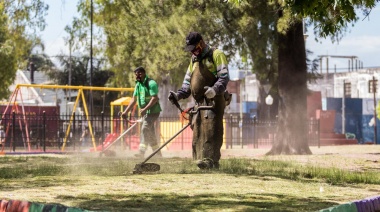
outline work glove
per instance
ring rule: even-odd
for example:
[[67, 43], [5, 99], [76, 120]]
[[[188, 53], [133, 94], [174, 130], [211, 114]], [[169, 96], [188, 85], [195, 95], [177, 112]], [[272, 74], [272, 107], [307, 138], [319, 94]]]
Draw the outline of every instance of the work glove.
[[207, 89], [204, 94], [208, 99], [214, 98], [216, 94], [215, 90], [211, 87], [205, 86], [204, 89]]
[[169, 92], [168, 100], [173, 103], [173, 102], [177, 102], [179, 100], [178, 95], [176, 92], [172, 91]]

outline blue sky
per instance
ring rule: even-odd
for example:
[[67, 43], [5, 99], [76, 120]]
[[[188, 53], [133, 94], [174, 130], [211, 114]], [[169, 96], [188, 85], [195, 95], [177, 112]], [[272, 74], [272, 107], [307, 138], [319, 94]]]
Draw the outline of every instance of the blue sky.
[[[380, 29], [377, 22], [380, 20], [380, 5], [378, 4], [377, 6], [366, 19], [361, 18], [353, 27], [349, 27], [346, 34], [339, 43], [332, 43], [330, 39], [322, 39], [321, 42], [315, 42], [315, 37], [312, 33], [312, 29], [307, 33], [309, 36], [306, 41], [306, 48], [310, 50], [314, 53], [311, 59], [320, 55], [328, 55], [351, 56], [358, 56], [359, 60], [363, 62], [363, 67], [380, 67]], [[330, 59], [329, 64], [329, 68], [333, 68], [335, 64], [339, 68], [348, 68], [348, 63], [347, 59]]]
[[[309, 35], [306, 41], [306, 47], [314, 53], [309, 59], [313, 59], [320, 55], [357, 56], [363, 63], [363, 67], [380, 67], [380, 28], [376, 22], [380, 21], [380, 4], [373, 10], [368, 18], [364, 20], [360, 19], [355, 25], [354, 27], [350, 27], [345, 37], [338, 43], [333, 44], [329, 38], [325, 39], [321, 39], [318, 43], [314, 39], [311, 28], [307, 34]], [[79, 16], [76, 7], [77, 1], [71, 0], [49, 0], [48, 2], [50, 7], [48, 12], [46, 29], [41, 34], [43, 40], [45, 44], [45, 51], [48, 55], [53, 56], [62, 53], [68, 54], [69, 49], [64, 43], [64, 37], [68, 36], [64, 30], [65, 26], [70, 24], [74, 16]], [[346, 59], [329, 59], [329, 67], [331, 70], [335, 66], [340, 69], [349, 67]]]
[[45, 52], [50, 56], [54, 56], [59, 54], [64, 53], [68, 54], [69, 48], [65, 45], [64, 40], [65, 37], [68, 37], [68, 34], [63, 30], [66, 26], [71, 24], [74, 16], [79, 17], [76, 7], [78, 1], [70, 0], [50, 0], [46, 2], [48, 2], [49, 6], [48, 14], [46, 18], [47, 25], [44, 31], [40, 33], [43, 41], [45, 45]]

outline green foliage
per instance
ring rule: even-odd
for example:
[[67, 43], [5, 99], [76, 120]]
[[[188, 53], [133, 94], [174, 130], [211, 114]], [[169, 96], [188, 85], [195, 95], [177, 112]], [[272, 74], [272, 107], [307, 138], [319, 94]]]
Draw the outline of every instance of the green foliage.
[[2, 0], [0, 3], [0, 67], [2, 67], [2, 71], [0, 73], [0, 79], [2, 83], [0, 87], [0, 98], [7, 98], [9, 94], [8, 88], [14, 81], [17, 68], [25, 68], [30, 54], [34, 46], [38, 45], [42, 42], [35, 36], [30, 35], [35, 33], [37, 29], [43, 30], [45, 25], [44, 19], [48, 6], [41, 0], [27, 1], [29, 0], [20, 0], [16, 1], [10, 0]]
[[[190, 55], [183, 50], [185, 43], [185, 37], [189, 31], [195, 30], [201, 32], [206, 40], [213, 45], [218, 46], [224, 46], [224, 40], [229, 39], [225, 32], [224, 26], [221, 21], [223, 17], [220, 11], [228, 9], [229, 5], [216, 2], [204, 2], [177, 0], [173, 1], [128, 1], [124, 0], [122, 1], [97, 1], [94, 7], [94, 21], [97, 27], [101, 28], [105, 35], [105, 41], [104, 45], [105, 53], [115, 74], [112, 82], [117, 86], [126, 86], [134, 84], [134, 79], [132, 71], [138, 66], [145, 66], [149, 76], [155, 79], [159, 82], [169, 77], [173, 83], [180, 85], [188, 65]], [[90, 16], [90, 1], [81, 1], [78, 6], [83, 15], [83, 20], [88, 20]]]
[[2, 82], [2, 86], [0, 86], [0, 99], [5, 98], [9, 95], [8, 87], [10, 86], [13, 81], [15, 77], [16, 65], [16, 61], [14, 43], [9, 39], [10, 35], [7, 26], [8, 18], [4, 11], [4, 7], [3, 3], [0, 3], [0, 65], [2, 70], [0, 72], [0, 81]]
[[226, 21], [224, 26], [227, 28], [229, 33], [234, 37], [233, 44], [236, 45], [236, 50], [244, 60], [238, 67], [242, 69], [246, 69], [250, 66], [252, 72], [256, 73], [259, 80], [262, 81], [269, 79], [271, 82], [275, 82], [277, 77], [277, 72], [278, 60], [276, 26], [278, 18], [277, 17], [277, 8], [265, 1], [258, 1], [244, 2], [246, 1], [240, 3], [238, 7], [232, 9], [225, 13], [224, 17]]
[[[359, 12], [366, 16], [370, 15], [372, 9], [376, 7], [378, 0], [369, 0], [359, 1], [343, 0], [341, 1], [337, 0], [333, 1], [325, 0], [317, 0], [295, 1], [293, 0], [277, 1], [270, 0], [266, 2], [270, 5], [276, 7], [276, 11], [282, 11], [282, 16], [276, 25], [279, 32], [285, 32], [294, 21], [305, 19], [309, 24], [314, 23], [314, 32], [318, 37], [322, 37], [324, 38], [330, 36], [333, 41], [337, 41], [342, 38], [342, 37], [346, 31], [348, 24], [354, 24], [359, 18]], [[252, 2], [241, 0], [229, 0], [229, 2], [240, 6], [246, 4], [257, 4]]]
[[[332, 41], [339, 41], [345, 33], [348, 24], [354, 24], [358, 19], [360, 12], [365, 16], [369, 16], [371, 11], [376, 5], [377, 0], [355, 1], [350, 1], [346, 0], [342, 1], [315, 0], [299, 1], [288, 0], [284, 1], [263, 1], [265, 2], [234, 0], [228, 0], [241, 10], [239, 14], [247, 12], [243, 20], [249, 20], [251, 19], [259, 21], [246, 21], [247, 25], [240, 26], [241, 29], [248, 30], [253, 27], [266, 27], [262, 23], [270, 22], [271, 31], [267, 30], [267, 34], [263, 33], [263, 30], [258, 31], [262, 37], [269, 40], [265, 42], [259, 42], [263, 40], [252, 32], [250, 37], [246, 36], [242, 32], [243, 38], [253, 38], [245, 43], [248, 45], [256, 46], [254, 50], [250, 48], [254, 65], [260, 64], [265, 67], [269, 65], [274, 68], [269, 71], [277, 70], [277, 63], [271, 64], [260, 59], [263, 52], [269, 59], [276, 61], [276, 52], [270, 53], [261, 50], [257, 51], [258, 46], [267, 47], [262, 49], [275, 51], [276, 43], [275, 37], [273, 29], [283, 33], [287, 31], [292, 24], [298, 20], [303, 20], [309, 24], [314, 23], [314, 33], [319, 37], [331, 37]], [[260, 73], [263, 67], [257, 67], [253, 69]], [[244, 49], [240, 49], [240, 52], [245, 52]], [[274, 77], [268, 77], [273, 81]], [[280, 18], [277, 20], [278, 15]]]
[[339, 40], [345, 31], [349, 23], [355, 23], [358, 19], [358, 11], [362, 11], [363, 15], [369, 15], [370, 11], [376, 6], [376, 0], [355, 1], [349, 0], [336, 1], [322, 0], [294, 1], [290, 0], [286, 0], [284, 3], [284, 8], [288, 9], [291, 13], [293, 17], [300, 18], [308, 18], [310, 22], [314, 23], [315, 28], [314, 29], [314, 33], [320, 37], [324, 37], [331, 36], [333, 40]]
[[[316, 79], [318, 76], [312, 73], [307, 73], [307, 68], [304, 41], [302, 34], [303, 30], [302, 21], [308, 21], [314, 24], [314, 33], [321, 37], [331, 36], [333, 41], [339, 40], [344, 33], [349, 23], [353, 23], [358, 20], [357, 10], [360, 9], [366, 14], [376, 5], [376, 0], [356, 1], [345, 0], [341, 1], [315, 0], [298, 1], [290, 0], [284, 0], [273, 1], [271, 0], [264, 3], [268, 9], [259, 11], [252, 9], [255, 13], [248, 14], [246, 17], [253, 19], [260, 16], [259, 21], [266, 20], [273, 20], [272, 31], [279, 37], [271, 42], [260, 42], [254, 46], [263, 46], [262, 50], [279, 50], [272, 55], [278, 55], [278, 58], [272, 57], [265, 51], [256, 51], [254, 56], [251, 58], [257, 68], [257, 64], [271, 65], [263, 60], [257, 60], [262, 53], [274, 61], [278, 61], [278, 65], [271, 71], [267, 71], [267, 77], [259, 74], [259, 79], [269, 79], [271, 83], [278, 86], [278, 92], [280, 95], [280, 99], [290, 99], [290, 101], [283, 101], [279, 108], [279, 116], [277, 128], [277, 138], [274, 145], [268, 154], [311, 154], [307, 144], [305, 142], [306, 130], [302, 129], [306, 116], [306, 81], [308, 76], [310, 80]], [[230, 0], [241, 8], [258, 5], [257, 1], [250, 1]], [[274, 10], [272, 19], [265, 19], [263, 14], [269, 14]], [[263, 26], [262, 22], [249, 22], [254, 26]], [[310, 70], [315, 70], [315, 61], [311, 62], [307, 64], [313, 68]], [[255, 69], [256, 73], [265, 73], [266, 71]], [[288, 123], [294, 123], [298, 127], [293, 127]], [[253, 36], [255, 40], [259, 36]], [[290, 102], [298, 102], [294, 105]], [[294, 152], [289, 151], [292, 148]], [[242, 49], [241, 52], [246, 53]], [[296, 116], [297, 113], [302, 114]], [[246, 43], [252, 43], [252, 41]]]
[[[185, 37], [189, 31], [200, 31], [207, 43], [222, 49], [227, 55], [232, 65], [234, 56], [239, 55], [246, 61], [235, 61], [237, 66], [242, 69], [249, 69], [259, 75], [259, 79], [270, 79], [274, 82], [277, 76], [276, 19], [277, 7], [264, 1], [242, 3], [238, 8], [231, 4], [214, 1], [203, 1], [205, 2], [179, 0], [154, 2], [150, 1], [108, 1], [104, 0], [94, 3], [94, 23], [104, 35], [105, 42], [99, 44], [98, 50], [103, 49], [115, 74], [112, 84], [116, 86], [129, 86], [134, 84], [134, 77], [131, 71], [138, 66], [145, 66], [148, 71], [148, 75], [159, 82], [168, 78], [176, 85], [180, 86], [189, 62], [189, 54], [183, 51]], [[84, 17], [73, 20], [73, 26], [69, 28], [71, 38], [76, 37], [79, 44], [83, 37], [88, 37], [88, 32], [84, 28], [88, 27], [91, 9], [89, 0], [81, 0], [77, 7]], [[97, 38], [102, 37], [98, 33]], [[82, 36], [84, 32], [87, 36]]]
[[45, 4], [43, 0], [36, 0], [32, 1], [24, 0], [15, 1], [9, 0], [4, 1], [5, 10], [5, 14], [9, 16], [8, 29], [11, 36], [10, 38], [15, 44], [15, 56], [17, 60], [19, 67], [25, 67], [25, 63], [28, 58], [32, 48], [40, 42], [38, 38], [34, 34], [39, 30], [44, 30], [46, 24], [44, 18], [47, 15], [48, 5]]

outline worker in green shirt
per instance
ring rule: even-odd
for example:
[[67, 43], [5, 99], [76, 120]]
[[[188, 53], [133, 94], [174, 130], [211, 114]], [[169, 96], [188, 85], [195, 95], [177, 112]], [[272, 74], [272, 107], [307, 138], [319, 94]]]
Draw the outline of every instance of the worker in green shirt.
[[[127, 107], [122, 114], [122, 116], [126, 116], [133, 108], [137, 102], [138, 106], [140, 110], [140, 114], [143, 118], [141, 129], [142, 135], [140, 142], [139, 149], [139, 153], [135, 155], [136, 157], [143, 158], [148, 145], [150, 145], [153, 151], [157, 150], [159, 147], [157, 136], [156, 137], [155, 123], [159, 116], [161, 109], [159, 102], [158, 93], [158, 86], [156, 82], [148, 77], [144, 68], [142, 67], [137, 67], [134, 71], [136, 78], [136, 83], [135, 88], [132, 99], [130, 103]], [[155, 155], [162, 157], [161, 150]]]

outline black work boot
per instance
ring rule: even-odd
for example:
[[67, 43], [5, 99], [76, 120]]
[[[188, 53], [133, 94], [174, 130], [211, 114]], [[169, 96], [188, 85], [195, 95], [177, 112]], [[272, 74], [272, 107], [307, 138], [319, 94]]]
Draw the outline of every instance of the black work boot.
[[201, 169], [210, 169], [214, 168], [213, 160], [211, 159], [206, 158], [202, 160], [198, 160], [196, 164], [197, 164], [197, 166]]

